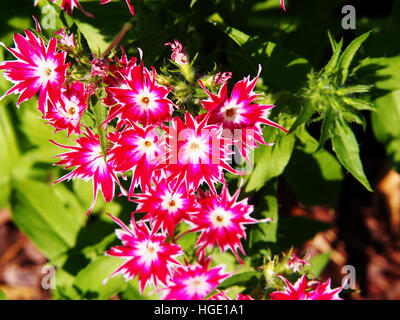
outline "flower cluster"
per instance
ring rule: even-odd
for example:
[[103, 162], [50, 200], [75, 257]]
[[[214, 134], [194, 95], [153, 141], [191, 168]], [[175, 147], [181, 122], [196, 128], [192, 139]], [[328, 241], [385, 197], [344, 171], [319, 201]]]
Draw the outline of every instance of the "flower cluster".
[[[203, 299], [231, 274], [226, 272], [224, 265], [211, 266], [211, 257], [208, 249], [218, 248], [222, 252], [230, 250], [241, 264], [245, 251], [241, 242], [246, 236], [246, 225], [268, 221], [251, 218], [254, 209], [247, 199], [240, 200], [240, 187], [233, 195], [229, 192], [224, 173], [244, 174], [233, 167], [232, 156], [236, 148], [245, 160], [249, 161], [249, 154], [260, 144], [265, 144], [261, 126], [266, 125], [288, 131], [266, 117], [273, 106], [259, 103], [260, 95], [253, 92], [262, 68], [253, 80], [248, 76], [237, 82], [229, 94], [228, 83], [232, 76], [230, 72], [210, 74], [208, 83], [191, 76], [190, 84], [203, 92], [203, 97], [197, 104], [197, 109], [188, 108], [174, 96], [175, 87], [166, 77], [160, 76], [154, 67], [145, 67], [140, 49], [140, 59], [129, 58], [121, 47], [121, 57], [110, 58], [93, 56], [91, 60], [84, 60], [74, 34], [62, 29], [49, 39], [25, 30], [25, 36], [15, 34], [14, 39], [15, 48], [5, 47], [17, 60], [1, 62], [0, 68], [14, 86], [4, 94], [19, 94], [17, 105], [38, 94], [38, 107], [46, 123], [54, 127], [55, 131], [66, 130], [67, 135], [74, 137], [75, 145], [64, 145], [51, 141], [67, 151], [57, 156], [61, 159], [57, 164], [71, 171], [55, 182], [78, 179], [93, 183], [93, 200], [87, 213], [91, 213], [100, 190], [106, 202], [112, 202], [119, 188], [120, 194], [137, 205], [136, 212], [132, 214], [129, 228], [117, 217], [110, 216], [121, 228], [116, 233], [122, 244], [111, 248], [104, 254], [123, 259], [124, 263], [109, 276], [123, 275], [127, 281], [137, 276], [141, 292], [149, 285], [155, 286], [165, 299]], [[337, 290], [329, 291], [329, 283], [321, 284], [311, 292], [305, 292], [304, 276], [300, 283], [292, 287], [288, 281], [286, 291], [275, 293], [274, 298], [284, 297], [300, 290], [299, 296], [308, 298], [337, 297]], [[191, 71], [189, 57], [179, 41], [174, 40], [171, 59], [177, 66], [185, 68], [186, 75]], [[195, 254], [189, 256], [177, 242], [188, 234], [196, 234]], [[82, 9], [77, 1], [63, 1], [63, 7], [69, 14], [74, 7]], [[225, 292], [219, 292], [213, 299], [227, 299]], [[94, 119], [94, 124], [83, 123], [83, 116]], [[131, 184], [126, 191], [122, 184], [129, 179]], [[252, 299], [248, 296], [239, 295], [237, 299]], [[302, 262], [292, 260], [292, 264], [298, 267]], [[137, 218], [139, 212], [145, 214], [141, 219]]]
[[[80, 3], [79, 4], [79, 0], [63, 0], [61, 6], [62, 10], [64, 10], [68, 15], [72, 15], [72, 12], [74, 8], [76, 8], [82, 11], [86, 16], [94, 18], [94, 15], [84, 10]], [[128, 7], [131, 14], [134, 15], [134, 8], [132, 4], [131, 5], [131, 0], [126, 0], [126, 3]], [[111, 2], [111, 0], [101, 0], [100, 4], [105, 4]], [[38, 0], [34, 0], [34, 5], [36, 6], [38, 2]], [[55, 2], [58, 0], [51, 0], [49, 1]]]

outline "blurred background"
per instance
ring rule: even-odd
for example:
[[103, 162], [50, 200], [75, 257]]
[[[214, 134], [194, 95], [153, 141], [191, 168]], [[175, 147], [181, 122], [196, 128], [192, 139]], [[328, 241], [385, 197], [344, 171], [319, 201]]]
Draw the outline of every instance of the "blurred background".
[[[321, 225], [315, 230], [308, 230], [296, 244], [299, 251], [317, 254], [329, 252], [327, 265], [321, 275], [322, 280], [332, 276], [334, 286], [341, 284], [343, 265], [355, 266], [357, 285], [356, 292], [346, 295], [347, 299], [400, 299], [400, 175], [398, 169], [400, 146], [400, 134], [394, 133], [390, 144], [379, 130], [378, 124], [386, 119], [373, 119], [368, 112], [366, 130], [359, 126], [353, 128], [359, 143], [361, 157], [366, 174], [374, 190], [370, 193], [348, 173], [344, 173], [331, 189], [320, 188], [320, 192], [325, 194], [326, 203], [316, 204], [302, 196], [291, 182], [291, 173], [301, 161], [301, 154], [295, 154], [278, 182], [279, 217], [311, 218]], [[392, 59], [390, 64], [384, 66], [378, 90], [394, 91], [400, 89], [400, 1], [348, 1], [286, 0], [287, 14], [280, 9], [278, 0], [256, 1], [217, 1], [199, 0], [198, 32], [206, 35], [201, 43], [193, 41], [189, 51], [201, 51], [200, 66], [208, 59], [219, 61], [225, 57], [217, 50], [223, 46], [223, 36], [210, 25], [200, 20], [217, 10], [227, 24], [251, 35], [268, 35], [269, 39], [307, 59], [317, 70], [325, 65], [331, 54], [327, 30], [337, 39], [343, 37], [346, 45], [362, 33], [371, 30], [375, 31], [362, 47], [362, 57]], [[51, 182], [61, 173], [50, 166], [52, 158], [58, 151], [54, 146], [38, 147], [52, 135], [52, 129], [46, 127], [35, 112], [33, 103], [23, 103], [20, 111], [15, 108], [16, 97], [6, 97], [0, 103], [0, 288], [9, 299], [51, 299], [50, 291], [42, 289], [43, 269], [47, 259], [18, 228], [13, 221], [12, 207], [14, 178], [28, 174], [38, 180]], [[41, 16], [40, 8], [34, 8], [31, 0], [15, 0], [2, 3], [0, 22], [0, 40], [12, 47], [12, 34], [34, 26], [31, 15]], [[171, 41], [170, 34], [166, 31], [155, 34], [143, 34], [142, 38], [129, 43], [130, 47], [141, 46], [147, 54], [145, 58], [152, 63], [168, 56], [168, 49], [153, 44]], [[340, 11], [346, 3], [356, 8], [357, 25], [355, 30], [343, 30], [341, 23], [344, 16]], [[400, 119], [400, 102], [390, 109], [388, 129], [396, 132]], [[101, 15], [98, 1], [81, 1], [87, 11], [96, 13], [97, 24], [104, 22]], [[180, 0], [181, 6], [171, 3], [165, 12], [179, 16], [180, 11], [188, 12], [190, 1]], [[156, 1], [133, 1], [138, 14], [142, 8], [147, 8], [149, 16]], [[192, 36], [183, 28], [173, 35], [186, 44]], [[370, 70], [360, 70], [358, 81], [368, 83], [371, 78]], [[11, 85], [1, 76], [0, 81], [0, 94], [4, 93]], [[124, 3], [115, 5], [121, 12], [121, 21], [128, 16]], [[312, 168], [304, 166], [304, 177], [313, 176]], [[120, 29], [118, 24], [107, 31], [110, 36]], [[1, 49], [0, 61], [11, 57]], [[378, 113], [386, 112], [385, 106], [380, 103]], [[82, 21], [86, 21], [80, 12], [74, 12]], [[310, 132], [318, 132], [319, 128], [310, 126]], [[163, 21], [158, 21], [161, 30]], [[82, 193], [90, 196], [86, 189]], [[177, 12], [171, 13], [174, 6]], [[324, 231], [319, 231], [322, 224]]]

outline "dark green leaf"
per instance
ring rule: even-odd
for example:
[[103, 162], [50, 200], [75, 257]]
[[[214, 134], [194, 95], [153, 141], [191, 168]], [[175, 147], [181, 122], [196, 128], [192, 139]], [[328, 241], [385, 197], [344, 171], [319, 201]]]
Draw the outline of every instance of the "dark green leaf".
[[334, 134], [332, 138], [332, 145], [333, 149], [337, 156], [340, 162], [358, 181], [362, 183], [367, 190], [372, 191], [372, 189], [364, 172], [362, 163], [360, 159], [359, 148], [355, 135], [345, 121], [335, 120]]

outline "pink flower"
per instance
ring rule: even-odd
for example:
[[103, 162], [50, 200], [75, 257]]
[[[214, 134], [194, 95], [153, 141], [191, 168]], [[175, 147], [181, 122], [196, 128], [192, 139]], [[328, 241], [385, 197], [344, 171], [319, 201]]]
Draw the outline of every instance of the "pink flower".
[[107, 123], [117, 116], [122, 119], [134, 122], [138, 121], [145, 125], [158, 124], [169, 119], [171, 117], [173, 109], [173, 103], [167, 97], [171, 89], [163, 86], [156, 83], [156, 72], [154, 67], [151, 72], [143, 66], [143, 60], [139, 66], [133, 66], [127, 76], [123, 76], [124, 80], [124, 84], [117, 87], [107, 87], [106, 92], [112, 95], [119, 105], [112, 107], [111, 111], [107, 119]]
[[[136, 58], [132, 57], [129, 61], [125, 52], [121, 46], [122, 55], [120, 60], [116, 55], [114, 59], [114, 63], [109, 62], [108, 68], [108, 72], [106, 76], [102, 78], [103, 83], [110, 87], [123, 88], [127, 88], [125, 81], [125, 77], [129, 75], [132, 67], [136, 66]], [[106, 97], [102, 99], [103, 104], [110, 107], [108, 118], [112, 119], [120, 115], [120, 111], [121, 105], [116, 106], [119, 102], [114, 98], [114, 94], [106, 90]], [[116, 129], [118, 130], [128, 121], [123, 121], [125, 120], [121, 118], [117, 125]], [[103, 123], [106, 123], [110, 120], [107, 120]]]
[[90, 62], [92, 65], [91, 72], [91, 76], [94, 77], [98, 76], [100, 77], [104, 77], [108, 76], [109, 67], [107, 61], [100, 59], [95, 58]]
[[300, 272], [301, 269], [308, 265], [310, 266], [312, 264], [307, 261], [311, 258], [311, 255], [308, 255], [303, 258], [298, 257], [295, 253], [292, 253], [289, 260], [288, 265], [289, 268], [295, 272]]
[[84, 136], [76, 139], [77, 146], [65, 146], [57, 143], [51, 140], [50, 141], [60, 147], [73, 150], [56, 156], [62, 158], [56, 165], [65, 165], [65, 169], [73, 167], [77, 167], [74, 170], [57, 180], [56, 183], [60, 182], [64, 180], [69, 180], [78, 178], [86, 181], [93, 180], [93, 192], [94, 194], [92, 203], [87, 213], [88, 215], [93, 208], [97, 197], [99, 186], [107, 203], [113, 200], [115, 187], [114, 184], [115, 182], [119, 183], [118, 179], [113, 170], [109, 160], [109, 156], [107, 153], [107, 159], [104, 158], [100, 144], [98, 134], [94, 135], [88, 127]]
[[284, 0], [280, 0], [280, 4], [283, 10], [286, 11]]
[[166, 236], [162, 234], [156, 234], [150, 231], [144, 222], [136, 223], [132, 214], [130, 229], [120, 220], [110, 215], [110, 217], [123, 228], [116, 231], [117, 236], [122, 242], [122, 246], [116, 246], [105, 252], [106, 255], [123, 258], [127, 261], [110, 275], [110, 278], [118, 274], [122, 274], [127, 281], [133, 279], [137, 274], [140, 287], [141, 294], [146, 285], [150, 282], [157, 286], [159, 281], [166, 286], [172, 275], [172, 268], [180, 264], [175, 258], [183, 254], [183, 252], [179, 245], [166, 242]]
[[152, 227], [153, 231], [157, 231], [161, 227], [164, 232], [166, 231], [170, 237], [174, 237], [174, 228], [183, 220], [189, 220], [191, 214], [198, 212], [197, 201], [192, 190], [186, 190], [183, 184], [174, 192], [173, 189], [165, 180], [161, 179], [155, 182], [155, 186], [140, 194], [135, 194], [135, 198], [134, 202], [138, 203], [137, 212], [145, 212], [149, 213], [142, 219], [149, 219], [152, 223]]
[[66, 53], [57, 53], [57, 39], [51, 38], [46, 48], [42, 39], [34, 35], [31, 31], [25, 30], [26, 38], [18, 34], [14, 34], [14, 39], [15, 49], [7, 48], [3, 43], [0, 43], [12, 53], [17, 59], [17, 61], [5, 61], [0, 64], [0, 70], [4, 70], [5, 78], [14, 83], [13, 87], [5, 93], [3, 97], [12, 93], [20, 94], [17, 104], [17, 106], [24, 101], [31, 99], [39, 91], [39, 98], [38, 100], [39, 110], [45, 115], [47, 111], [47, 99], [54, 101], [59, 97], [59, 91], [65, 80], [65, 74], [69, 64], [65, 64]]
[[286, 279], [282, 276], [278, 275], [285, 284], [284, 291], [275, 291], [270, 294], [270, 298], [273, 300], [342, 300], [339, 295], [343, 288], [339, 287], [335, 289], [331, 289], [330, 286], [331, 279], [329, 278], [326, 282], [322, 283], [316, 281], [308, 282], [305, 273], [301, 278], [297, 280], [295, 284], [293, 285]]
[[177, 179], [176, 188], [183, 182], [188, 190], [191, 188], [196, 189], [205, 181], [215, 195], [216, 193], [214, 184], [218, 182], [224, 183], [223, 169], [235, 174], [244, 174], [230, 167], [227, 163], [232, 152], [229, 148], [232, 142], [222, 137], [222, 127], [218, 125], [206, 125], [208, 118], [207, 116], [200, 122], [193, 118], [191, 114], [187, 112], [185, 115], [185, 124], [179, 117], [175, 117], [172, 122], [172, 126], [165, 128], [168, 132], [167, 140], [169, 149], [164, 161], [159, 165], [167, 171], [169, 181]]
[[[232, 299], [228, 297], [225, 293], [226, 292], [220, 291], [215, 295], [209, 298], [208, 300], [232, 300]], [[251, 296], [247, 295], [246, 295], [239, 293], [236, 298], [235, 300], [254, 300]]]
[[67, 129], [68, 131], [68, 136], [73, 132], [78, 135], [80, 134], [80, 121], [84, 112], [87, 108], [88, 93], [86, 93], [84, 84], [78, 81], [76, 81], [71, 84], [67, 83], [65, 88], [61, 88], [60, 98], [53, 102], [49, 101], [49, 109], [45, 118], [48, 122], [50, 124], [56, 128], [56, 132], [60, 130]]
[[224, 265], [207, 270], [209, 266], [201, 266], [197, 264], [195, 265], [182, 266], [176, 269], [168, 287], [166, 287], [167, 293], [164, 299], [167, 300], [201, 300], [205, 297], [221, 283], [226, 278], [231, 275], [224, 273]]
[[201, 233], [195, 246], [200, 248], [197, 254], [204, 255], [204, 251], [207, 246], [213, 248], [216, 244], [224, 253], [227, 249], [231, 249], [241, 264], [243, 262], [237, 252], [238, 247], [243, 254], [245, 253], [240, 240], [242, 238], [246, 239], [246, 236], [244, 224], [252, 224], [261, 222], [250, 217], [250, 215], [253, 211], [253, 206], [247, 204], [247, 199], [236, 202], [240, 193], [240, 189], [231, 197], [226, 186], [224, 186], [219, 196], [215, 196], [211, 194], [204, 194], [202, 198], [198, 200], [201, 208], [199, 214], [193, 215], [191, 222], [196, 226], [189, 231], [195, 232], [200, 231]]
[[230, 79], [232, 78], [232, 72], [219, 72], [215, 74], [213, 78], [213, 83], [218, 86], [220, 86], [222, 85]]
[[[135, 15], [134, 8], [132, 4], [131, 5], [131, 0], [126, 0], [126, 3], [129, 9], [131, 14], [134, 15]], [[112, 0], [101, 0], [101, 4], [105, 4], [110, 2]]]
[[[93, 18], [94, 18], [94, 15], [84, 10], [80, 4], [78, 0], [63, 0], [61, 6], [62, 10], [66, 12], [68, 15], [72, 15], [72, 12], [75, 7], [80, 10], [87, 16]], [[56, 2], [58, 0], [51, 0], [52, 2]]]
[[184, 48], [183, 47], [183, 46], [179, 41], [175, 39], [173, 44], [169, 42], [165, 44], [171, 46], [171, 52], [172, 50], [171, 58], [174, 62], [180, 65], [189, 63], [188, 62], [188, 57]]
[[74, 38], [74, 34], [72, 32], [69, 36], [66, 32], [64, 28], [62, 28], [58, 31], [55, 31], [54, 34], [60, 36], [59, 43], [64, 46], [68, 49], [75, 48], [76, 46]]
[[266, 124], [278, 128], [286, 132], [289, 132], [281, 126], [272, 121], [267, 118], [267, 114], [274, 105], [261, 105], [255, 102], [260, 95], [253, 92], [255, 86], [261, 71], [261, 66], [259, 66], [259, 71], [257, 77], [250, 81], [250, 75], [234, 85], [230, 98], [228, 95], [228, 82], [225, 82], [220, 89], [217, 96], [207, 90], [201, 81], [199, 81], [201, 85], [210, 98], [201, 102], [204, 107], [211, 113], [209, 120], [209, 124], [222, 123], [223, 128], [230, 130], [230, 134], [243, 157], [248, 161], [248, 150], [257, 147], [257, 143], [266, 144], [263, 138], [262, 130], [260, 124]]
[[132, 171], [132, 177], [130, 189], [128, 195], [129, 199], [132, 195], [135, 187], [140, 185], [142, 190], [150, 189], [153, 173], [158, 163], [157, 158], [164, 153], [162, 142], [159, 137], [154, 126], [150, 126], [142, 128], [133, 123], [132, 122], [132, 127], [121, 132], [118, 140], [110, 152], [110, 159], [112, 162], [115, 171], [123, 173], [128, 171]]

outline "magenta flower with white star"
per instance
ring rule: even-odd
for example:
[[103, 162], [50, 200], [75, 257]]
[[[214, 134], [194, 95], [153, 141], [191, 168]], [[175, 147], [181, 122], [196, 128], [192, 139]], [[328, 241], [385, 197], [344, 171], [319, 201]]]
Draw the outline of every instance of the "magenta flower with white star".
[[47, 46], [41, 38], [35, 36], [31, 31], [25, 30], [25, 37], [18, 34], [14, 34], [14, 40], [15, 48], [8, 48], [2, 42], [1, 44], [18, 59], [15, 61], [5, 61], [0, 63], [0, 70], [4, 70], [4, 75], [6, 79], [14, 83], [13, 87], [5, 93], [3, 97], [12, 93], [20, 94], [18, 99], [17, 106], [24, 101], [31, 99], [39, 91], [39, 98], [38, 100], [39, 110], [45, 115], [47, 111], [47, 99], [54, 101], [59, 97], [60, 88], [65, 83], [65, 74], [69, 64], [65, 64], [66, 53], [57, 53], [57, 40], [51, 37]]
[[230, 136], [233, 140], [242, 156], [248, 161], [248, 152], [257, 147], [257, 143], [266, 144], [263, 138], [262, 130], [260, 125], [264, 124], [278, 128], [286, 132], [288, 132], [285, 128], [268, 119], [267, 115], [270, 109], [274, 107], [273, 105], [262, 105], [255, 102], [261, 94], [257, 94], [253, 92], [255, 86], [258, 80], [261, 69], [260, 65], [258, 74], [252, 81], [249, 76], [236, 83], [232, 90], [230, 98], [228, 95], [228, 80], [223, 84], [217, 95], [212, 93], [207, 90], [200, 80], [200, 84], [208, 95], [210, 99], [201, 101], [205, 109], [210, 112], [209, 124], [221, 123], [224, 129], [230, 130]]
[[49, 101], [49, 108], [45, 118], [57, 131], [65, 129], [68, 130], [68, 137], [72, 132], [78, 135], [80, 134], [80, 123], [82, 116], [88, 105], [87, 106], [88, 93], [86, 92], [84, 84], [78, 81], [76, 81], [71, 84], [67, 83], [65, 87], [61, 89], [60, 99], [59, 97], [55, 102]]
[[156, 72], [154, 68], [150, 71], [143, 66], [143, 60], [140, 65], [132, 67], [128, 75], [124, 77], [124, 84], [117, 87], [106, 87], [107, 94], [111, 94], [118, 103], [118, 105], [112, 107], [107, 118], [108, 122], [117, 117], [123, 120], [128, 120], [134, 122], [139, 122], [145, 125], [158, 124], [170, 119], [173, 111], [173, 103], [167, 97], [171, 89], [163, 86], [156, 83]]
[[112, 161], [114, 170], [121, 173], [132, 171], [132, 177], [130, 189], [128, 195], [129, 199], [132, 195], [135, 187], [140, 185], [142, 190], [150, 189], [153, 173], [158, 163], [157, 158], [164, 153], [163, 145], [154, 126], [149, 126], [142, 128], [133, 123], [131, 127], [120, 132], [118, 141], [110, 151], [110, 160]]
[[253, 224], [261, 222], [250, 217], [250, 215], [253, 211], [253, 206], [248, 204], [246, 199], [236, 202], [240, 193], [240, 189], [231, 197], [226, 186], [224, 186], [219, 197], [209, 193], [202, 196], [198, 201], [201, 208], [199, 213], [193, 216], [191, 222], [195, 227], [189, 231], [196, 232], [201, 232], [195, 247], [200, 247], [198, 253], [200, 256], [205, 254], [204, 251], [207, 246], [213, 248], [216, 244], [223, 253], [229, 248], [235, 255], [240, 263], [244, 263], [237, 253], [238, 248], [244, 255], [245, 253], [240, 239], [246, 239], [245, 224]]
[[166, 289], [167, 293], [164, 299], [167, 300], [201, 300], [205, 297], [221, 283], [226, 278], [231, 275], [224, 272], [225, 267], [224, 265], [218, 266], [208, 270], [208, 266], [201, 266], [197, 264], [195, 265], [181, 266], [176, 269], [168, 287]]
[[343, 300], [339, 297], [339, 293], [344, 289], [340, 287], [333, 289], [330, 288], [331, 279], [329, 278], [326, 282], [322, 283], [318, 281], [308, 281], [305, 273], [303, 276], [297, 280], [295, 284], [293, 285], [285, 278], [283, 276], [279, 275], [280, 278], [285, 284], [283, 291], [275, 291], [270, 294], [270, 298], [273, 300]]
[[178, 117], [173, 118], [171, 127], [164, 128], [168, 133], [167, 140], [169, 151], [160, 166], [167, 172], [169, 181], [177, 179], [176, 187], [184, 182], [187, 189], [192, 188], [196, 190], [203, 182], [207, 183], [214, 194], [216, 194], [215, 185], [218, 182], [224, 183], [223, 169], [235, 174], [243, 174], [243, 173], [233, 169], [228, 163], [230, 155], [234, 152], [230, 151], [231, 141], [222, 137], [222, 127], [219, 125], [207, 125], [208, 117], [204, 117], [199, 123], [188, 111], [185, 115], [185, 123]]
[[285, 5], [284, 0], [280, 0], [280, 4], [283, 10], [286, 11], [286, 9]]
[[132, 201], [138, 203], [137, 212], [145, 212], [148, 214], [142, 218], [151, 221], [153, 231], [157, 231], [161, 227], [164, 232], [167, 232], [170, 237], [173, 237], [175, 228], [181, 221], [190, 219], [190, 215], [198, 212], [197, 200], [194, 194], [193, 190], [186, 190], [184, 183], [175, 191], [173, 191], [173, 187], [163, 179], [159, 179], [159, 181], [155, 181], [155, 185], [143, 193], [133, 195], [136, 198]]
[[136, 223], [132, 214], [130, 226], [129, 228], [120, 220], [110, 215], [110, 217], [123, 228], [116, 230], [117, 237], [121, 240], [122, 245], [113, 247], [104, 253], [107, 255], [121, 258], [127, 261], [109, 276], [112, 277], [122, 273], [127, 282], [137, 276], [138, 278], [141, 294], [148, 283], [152, 283], [157, 287], [159, 282], [166, 285], [171, 277], [173, 268], [181, 264], [175, 259], [184, 253], [178, 244], [166, 242], [166, 235], [159, 233], [154, 233], [141, 221]]
[[107, 155], [107, 159], [104, 158], [98, 135], [94, 135], [91, 130], [87, 128], [83, 136], [76, 139], [77, 146], [65, 146], [51, 140], [49, 140], [61, 148], [71, 149], [71, 151], [58, 155], [61, 159], [56, 165], [65, 165], [65, 169], [76, 167], [74, 170], [57, 180], [56, 183], [66, 180], [72, 180], [77, 178], [86, 181], [92, 180], [93, 184], [93, 201], [87, 213], [88, 215], [93, 208], [97, 197], [99, 186], [106, 202], [112, 201], [114, 197], [115, 183], [119, 184], [119, 181], [111, 165], [108, 153]]

